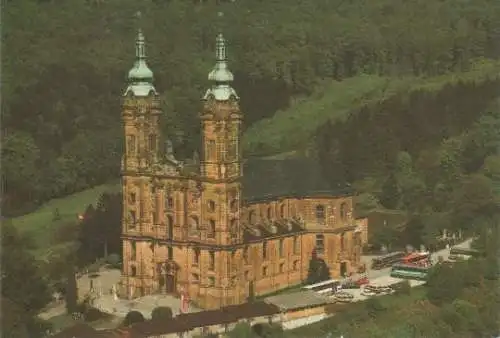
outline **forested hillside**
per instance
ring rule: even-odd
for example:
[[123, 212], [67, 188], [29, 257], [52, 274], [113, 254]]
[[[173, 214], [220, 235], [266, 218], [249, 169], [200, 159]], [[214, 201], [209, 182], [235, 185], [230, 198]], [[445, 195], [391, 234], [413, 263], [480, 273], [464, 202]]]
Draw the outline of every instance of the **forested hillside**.
[[[3, 14], [3, 43], [2, 73], [3, 105], [2, 144], [4, 194], [2, 213], [12, 215], [26, 212], [47, 199], [64, 195], [118, 177], [121, 142], [120, 119], [120, 96], [125, 84], [125, 76], [133, 61], [135, 29], [140, 24], [147, 38], [149, 62], [155, 73], [157, 87], [161, 93], [166, 117], [165, 132], [173, 139], [180, 156], [190, 156], [199, 144], [197, 114], [207, 75], [213, 63], [214, 38], [219, 26], [227, 36], [232, 69], [236, 77], [235, 86], [241, 97], [247, 127], [286, 108], [295, 97], [309, 95], [333, 80], [343, 80], [363, 73], [390, 78], [414, 76], [422, 78], [448, 73], [467, 71], [480, 58], [496, 59], [500, 53], [500, 3], [488, 0], [419, 0], [404, 2], [392, 0], [370, 1], [321, 0], [310, 2], [291, 0], [260, 1], [249, 0], [226, 3], [195, 1], [70, 0], [61, 2], [49, 1], [20, 0], [5, 3]], [[139, 23], [135, 13], [140, 10], [142, 14]], [[325, 146], [326, 152], [332, 152], [331, 146]], [[494, 83], [484, 85], [493, 88]]]

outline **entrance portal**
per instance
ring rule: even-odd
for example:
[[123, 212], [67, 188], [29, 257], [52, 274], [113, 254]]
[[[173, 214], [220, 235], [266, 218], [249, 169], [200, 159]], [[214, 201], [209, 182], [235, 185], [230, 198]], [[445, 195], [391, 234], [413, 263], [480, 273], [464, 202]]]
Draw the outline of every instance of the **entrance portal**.
[[160, 293], [176, 293], [177, 274], [178, 268], [177, 264], [173, 261], [170, 260], [164, 263], [160, 263], [158, 266], [158, 274], [159, 272], [158, 281], [158, 287]]
[[175, 284], [175, 276], [173, 275], [167, 274], [165, 279], [166, 283], [166, 292], [169, 293], [175, 293], [176, 289]]
[[345, 262], [341, 262], [340, 265], [340, 273], [341, 277], [342, 277], [346, 276], [347, 272], [347, 263]]

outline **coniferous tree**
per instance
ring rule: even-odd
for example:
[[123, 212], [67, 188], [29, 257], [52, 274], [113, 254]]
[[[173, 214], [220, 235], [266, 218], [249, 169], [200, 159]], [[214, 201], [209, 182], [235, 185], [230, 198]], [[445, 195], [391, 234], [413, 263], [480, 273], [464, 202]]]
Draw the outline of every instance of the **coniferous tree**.
[[381, 195], [379, 199], [381, 204], [388, 209], [396, 209], [398, 206], [400, 198], [400, 193], [397, 182], [396, 176], [392, 172], [383, 184]]

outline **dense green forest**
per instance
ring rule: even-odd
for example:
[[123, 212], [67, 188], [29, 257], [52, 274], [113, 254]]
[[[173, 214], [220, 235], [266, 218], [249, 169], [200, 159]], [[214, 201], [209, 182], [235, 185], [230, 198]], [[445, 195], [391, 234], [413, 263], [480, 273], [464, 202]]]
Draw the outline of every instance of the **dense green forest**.
[[[4, 14], [2, 73], [3, 103], [2, 146], [4, 195], [2, 208], [4, 216], [26, 213], [44, 201], [108, 181], [118, 176], [121, 144], [120, 115], [120, 95], [125, 85], [125, 75], [133, 61], [135, 30], [140, 24], [147, 38], [149, 59], [164, 103], [165, 119], [164, 131], [174, 142], [180, 156], [190, 156], [198, 145], [199, 124], [197, 118], [201, 96], [207, 85], [206, 76], [213, 63], [214, 36], [221, 28], [227, 36], [232, 69], [236, 77], [235, 86], [241, 97], [247, 127], [286, 108], [300, 97], [307, 97], [332, 82], [364, 74], [392, 79], [411, 76], [420, 78], [467, 71], [481, 58], [496, 59], [500, 53], [499, 3], [486, 0], [462, 1], [437, 1], [419, 0], [403, 3], [393, 0], [375, 1], [251, 1], [227, 2], [205, 1], [158, 1], [142, 2], [126, 0], [87, 1], [69, 0], [64, 2], [21, 0], [6, 3]], [[426, 128], [439, 128], [435, 123], [454, 121], [454, 115], [428, 123]], [[395, 99], [391, 106], [387, 102], [387, 115], [402, 105]], [[471, 117], [457, 123], [455, 133], [475, 118]], [[266, 152], [250, 146], [247, 156]], [[459, 87], [449, 101], [463, 95]], [[391, 137], [404, 131], [399, 129], [386, 136]], [[353, 134], [352, 128], [346, 128], [342, 134]], [[495, 83], [487, 82], [483, 85], [493, 89]], [[136, 11], [142, 11], [141, 19], [137, 19]], [[335, 139], [320, 142], [335, 144]], [[323, 151], [332, 153], [331, 145]], [[372, 122], [360, 121], [365, 127]], [[339, 128], [334, 124], [323, 128]], [[480, 105], [475, 114], [483, 112]], [[289, 149], [271, 149], [275, 152]], [[400, 145], [402, 149], [410, 140]]]

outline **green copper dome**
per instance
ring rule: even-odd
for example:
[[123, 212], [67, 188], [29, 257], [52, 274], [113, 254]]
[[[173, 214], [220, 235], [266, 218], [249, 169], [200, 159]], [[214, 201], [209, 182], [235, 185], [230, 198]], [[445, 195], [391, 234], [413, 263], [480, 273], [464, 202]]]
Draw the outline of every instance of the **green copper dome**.
[[128, 77], [130, 81], [137, 82], [152, 82], [153, 78], [153, 73], [147, 65], [145, 59], [146, 59], [144, 35], [142, 33], [139, 29], [136, 44], [136, 60], [133, 68], [129, 72]]
[[207, 90], [206, 94], [204, 95], [204, 99], [208, 99], [212, 95], [217, 101], [223, 101], [227, 100], [231, 97], [238, 99], [236, 92], [229, 84], [235, 79], [228, 67], [226, 52], [226, 47], [225, 40], [222, 34], [219, 34], [216, 39], [216, 64], [208, 76], [208, 79], [214, 83], [211, 88]]
[[124, 95], [131, 93], [137, 96], [147, 96], [151, 94], [151, 93], [156, 94], [156, 91], [152, 83], [153, 81], [153, 73], [146, 63], [145, 42], [144, 36], [139, 29], [136, 41], [136, 60], [132, 69], [128, 72], [129, 85]]

